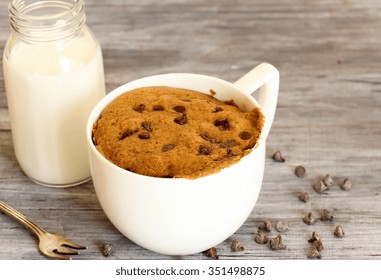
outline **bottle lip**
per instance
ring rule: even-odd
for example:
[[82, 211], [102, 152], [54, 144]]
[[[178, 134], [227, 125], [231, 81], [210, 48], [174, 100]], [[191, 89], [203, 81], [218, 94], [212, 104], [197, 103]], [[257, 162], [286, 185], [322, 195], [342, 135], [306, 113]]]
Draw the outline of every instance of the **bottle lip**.
[[9, 12], [10, 24], [11, 29], [25, 39], [28, 39], [32, 41], [50, 41], [65, 38], [78, 32], [85, 23], [84, 2], [83, 0], [49, 0], [45, 1], [27, 0], [12, 0], [8, 8]]

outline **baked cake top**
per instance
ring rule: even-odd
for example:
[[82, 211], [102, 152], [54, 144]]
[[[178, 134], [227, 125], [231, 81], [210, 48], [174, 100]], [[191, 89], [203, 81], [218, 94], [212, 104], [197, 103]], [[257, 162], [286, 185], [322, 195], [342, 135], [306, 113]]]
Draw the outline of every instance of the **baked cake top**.
[[93, 127], [93, 141], [100, 153], [110, 161], [122, 168], [139, 174], [156, 177], [193, 179], [215, 173], [237, 162], [252, 150], [259, 138], [264, 121], [262, 113], [257, 107], [248, 112], [242, 112], [232, 101], [228, 102], [219, 101], [211, 95], [185, 89], [166, 87], [146, 87], [132, 90], [123, 94], [110, 103], [104, 110]]

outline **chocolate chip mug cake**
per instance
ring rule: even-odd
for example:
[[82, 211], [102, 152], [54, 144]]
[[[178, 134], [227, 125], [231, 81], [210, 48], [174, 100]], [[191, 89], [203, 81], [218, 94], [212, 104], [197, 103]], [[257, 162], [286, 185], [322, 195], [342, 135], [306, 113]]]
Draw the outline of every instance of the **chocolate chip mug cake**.
[[252, 150], [259, 138], [264, 122], [264, 118], [259, 108], [255, 108], [248, 112], [243, 112], [235, 105], [233, 101], [223, 102], [213, 97], [214, 92], [210, 95], [191, 90], [169, 87], [160, 86], [139, 88], [129, 91], [118, 97], [106, 107], [93, 127], [93, 141], [98, 151], [107, 159], [116, 165], [132, 172], [148, 176], [170, 178], [184, 178], [193, 179], [215, 173], [237, 162]]

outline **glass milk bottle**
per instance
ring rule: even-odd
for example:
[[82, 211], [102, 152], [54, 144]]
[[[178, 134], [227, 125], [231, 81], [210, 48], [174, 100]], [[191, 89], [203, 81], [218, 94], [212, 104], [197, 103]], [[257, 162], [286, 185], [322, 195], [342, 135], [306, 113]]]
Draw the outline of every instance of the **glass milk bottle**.
[[90, 179], [85, 127], [88, 116], [92, 108], [105, 94], [105, 88], [102, 55], [100, 45], [86, 24], [83, 0], [12, 0], [9, 6], [9, 11], [11, 32], [4, 50], [3, 59], [3, 68], [13, 141], [16, 157], [22, 170], [33, 181], [41, 185], [56, 187], [66, 187], [80, 184]]

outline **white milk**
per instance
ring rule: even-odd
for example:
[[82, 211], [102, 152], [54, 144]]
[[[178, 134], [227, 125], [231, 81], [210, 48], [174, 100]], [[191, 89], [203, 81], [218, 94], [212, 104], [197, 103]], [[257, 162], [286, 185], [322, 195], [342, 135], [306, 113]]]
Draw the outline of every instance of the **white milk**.
[[[88, 38], [89, 34], [86, 30], [87, 35], [70, 41], [59, 43], [55, 42], [39, 44], [31, 44], [19, 41], [13, 46], [10, 54], [4, 53], [3, 66], [15, 153], [20, 166], [27, 176], [39, 184], [51, 186], [66, 186], [75, 185], [90, 178], [85, 129], [88, 116], [92, 108], [105, 94], [105, 89], [102, 56], [99, 45], [90, 44]], [[7, 44], [14, 43], [11, 37]]]

